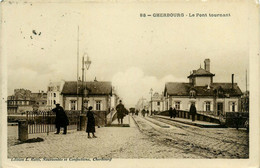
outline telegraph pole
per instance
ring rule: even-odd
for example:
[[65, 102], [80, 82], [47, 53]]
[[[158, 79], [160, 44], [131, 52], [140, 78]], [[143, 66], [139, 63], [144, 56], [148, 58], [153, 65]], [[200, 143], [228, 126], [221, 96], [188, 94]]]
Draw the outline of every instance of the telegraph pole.
[[79, 27], [78, 25], [77, 38], [77, 106], [76, 110], [78, 110], [79, 102], [78, 104], [79, 100], [78, 97], [79, 91], [79, 87], [78, 83], [79, 77]]

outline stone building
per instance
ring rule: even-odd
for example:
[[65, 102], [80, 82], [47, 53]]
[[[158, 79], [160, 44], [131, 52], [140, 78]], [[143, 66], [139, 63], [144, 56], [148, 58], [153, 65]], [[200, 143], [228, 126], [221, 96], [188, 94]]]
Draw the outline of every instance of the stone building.
[[111, 107], [111, 98], [113, 94], [112, 91], [113, 91], [111, 82], [104, 82], [96, 81], [96, 80], [92, 82], [85, 82], [82, 86], [82, 81], [78, 82], [78, 92], [77, 89], [77, 81], [66, 81], [63, 86], [61, 94], [62, 98], [62, 102], [60, 103], [64, 108], [66, 110], [81, 110], [82, 108], [82, 96], [84, 96], [83, 102], [83, 106], [86, 108], [90, 106], [92, 106], [94, 111], [110, 111]]
[[62, 97], [61, 92], [63, 88], [65, 81], [60, 81], [62, 82], [50, 82], [47, 88], [47, 103], [48, 109], [53, 109], [55, 106], [55, 104], [60, 103], [61, 105], [62, 101]]
[[8, 96], [7, 106], [8, 110], [8, 114], [21, 114], [27, 112], [25, 111], [40, 110], [46, 110], [47, 100], [47, 94], [42, 91], [39, 91], [39, 93], [33, 93], [29, 90], [25, 89], [15, 89], [14, 92], [14, 94], [10, 96]]
[[204, 69], [200, 67], [198, 70], [194, 70], [188, 77], [189, 79], [189, 83], [171, 82], [166, 83], [164, 91], [164, 95], [165, 99], [164, 104], [164, 110], [168, 110], [170, 107], [174, 107], [179, 110], [183, 110], [188, 111], [191, 104], [195, 104], [197, 111], [206, 112], [210, 113], [217, 116], [226, 112], [237, 112], [241, 111], [241, 97], [242, 93], [237, 83], [234, 83], [234, 75], [232, 74], [231, 82], [225, 83], [214, 83], [212, 78], [216, 75], [210, 72], [210, 60], [206, 59], [204, 62]]
[[[163, 94], [159, 94], [158, 92], [155, 92], [152, 97], [152, 110], [153, 111], [159, 112], [164, 110], [164, 98]], [[151, 106], [150, 108], [151, 104], [150, 106], [149, 104], [149, 111], [151, 108]]]

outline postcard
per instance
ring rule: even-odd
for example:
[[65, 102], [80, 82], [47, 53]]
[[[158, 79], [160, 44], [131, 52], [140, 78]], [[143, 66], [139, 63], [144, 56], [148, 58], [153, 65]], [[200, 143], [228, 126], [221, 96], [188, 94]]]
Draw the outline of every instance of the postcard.
[[1, 62], [1, 164], [2, 168], [17, 167], [147, 167], [230, 167], [243, 168], [259, 167], [259, 2], [242, 0], [205, 0], [139, 1], [135, 0], [121, 1], [86, 0], [46, 1], [39, 0], [31, 1], [3, 0], [1, 4], [0, 54]]

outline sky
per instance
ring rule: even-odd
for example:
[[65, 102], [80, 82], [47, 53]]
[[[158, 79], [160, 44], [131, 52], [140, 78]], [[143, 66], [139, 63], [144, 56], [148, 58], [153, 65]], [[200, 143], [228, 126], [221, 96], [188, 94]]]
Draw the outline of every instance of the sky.
[[[155, 92], [163, 93], [165, 82], [188, 82], [188, 76], [192, 70], [198, 69], [200, 66], [204, 67], [204, 60], [209, 57], [211, 72], [215, 74], [214, 82], [231, 82], [231, 74], [235, 74], [235, 81], [244, 92], [246, 88], [245, 77], [249, 64], [247, 5], [246, 1], [222, 2], [213, 1], [209, 2], [195, 1], [191, 3], [187, 1], [164, 2], [160, 3], [130, 2], [118, 3], [114, 2], [106, 3], [102, 2], [44, 3], [35, 1], [35, 3], [4, 3], [2, 10], [2, 54], [7, 57], [8, 95], [12, 95], [15, 88], [24, 88], [36, 92], [40, 90], [46, 91], [50, 81], [56, 82], [61, 80], [70, 81], [77, 80], [77, 34], [79, 26], [79, 64], [81, 64], [81, 57], [86, 53], [90, 58], [92, 63], [86, 74], [87, 81], [93, 81], [96, 77], [97, 81], [111, 81], [123, 101], [128, 107], [134, 106], [141, 97], [150, 98], [150, 88]], [[187, 15], [191, 13], [230, 13], [231, 17], [221, 18], [199, 17], [169, 17], [140, 17], [140, 13], [183, 13]]]

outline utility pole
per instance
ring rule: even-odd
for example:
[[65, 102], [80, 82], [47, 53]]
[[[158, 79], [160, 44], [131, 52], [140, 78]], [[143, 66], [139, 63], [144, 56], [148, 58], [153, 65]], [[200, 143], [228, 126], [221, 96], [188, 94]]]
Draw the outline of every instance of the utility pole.
[[76, 110], [78, 110], [79, 102], [78, 104], [79, 100], [78, 97], [79, 91], [79, 87], [78, 83], [79, 77], [79, 27], [78, 25], [77, 38], [77, 106]]

